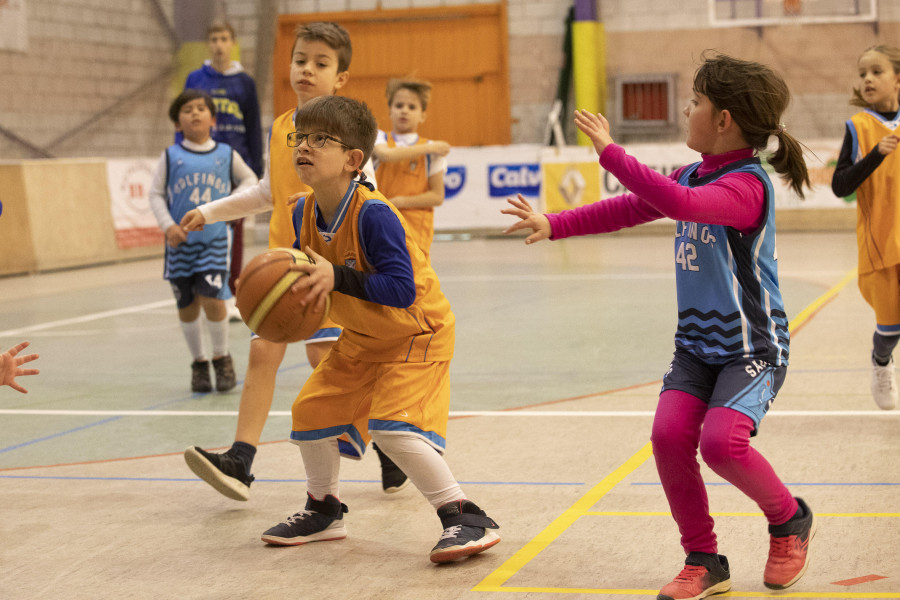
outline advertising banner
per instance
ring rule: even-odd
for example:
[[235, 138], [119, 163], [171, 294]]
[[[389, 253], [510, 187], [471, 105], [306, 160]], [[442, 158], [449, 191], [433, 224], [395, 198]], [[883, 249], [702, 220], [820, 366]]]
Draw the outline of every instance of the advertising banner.
[[157, 164], [158, 159], [144, 158], [132, 158], [128, 159], [107, 159], [107, 177], [117, 244], [119, 248], [159, 245], [164, 242], [164, 235], [158, 225], [149, 205], [149, 192]]

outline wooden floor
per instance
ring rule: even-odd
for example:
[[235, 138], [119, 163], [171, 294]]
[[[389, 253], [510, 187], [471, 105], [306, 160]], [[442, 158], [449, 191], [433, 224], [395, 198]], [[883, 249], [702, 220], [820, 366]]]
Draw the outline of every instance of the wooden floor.
[[[160, 259], [0, 280], [0, 348], [30, 339], [41, 375], [21, 379], [28, 395], [0, 387], [0, 599], [284, 599], [400, 599], [650, 598], [680, 570], [684, 558], [647, 444], [659, 386], [671, 356], [676, 318], [671, 236], [653, 234], [575, 239], [526, 247], [519, 238], [436, 241], [432, 260], [458, 319], [447, 459], [467, 494], [501, 525], [502, 542], [482, 555], [438, 568], [426, 556], [440, 535], [440, 521], [413, 487], [391, 497], [381, 492], [377, 458], [342, 464], [342, 499], [349, 507], [347, 540], [287, 548], [269, 547], [258, 539], [263, 531], [304, 506], [304, 472], [298, 450], [288, 442], [290, 404], [310, 371], [302, 345], [291, 346], [282, 367], [273, 408], [256, 458], [250, 502], [229, 501], [192, 475], [181, 457], [185, 446], [226, 447], [232, 442], [240, 391], [199, 395], [189, 393], [190, 362]], [[732, 563], [733, 598], [900, 598], [900, 411], [879, 411], [869, 394], [872, 317], [856, 287], [854, 233], [779, 233], [780, 277], [793, 332], [788, 379], [754, 442], [795, 494], [805, 499], [820, 519], [808, 574], [786, 593], [772, 594], [761, 583], [768, 541], [765, 521], [755, 504], [705, 469], [722, 552]], [[231, 347], [240, 379], [246, 370], [249, 334], [242, 323], [231, 325]]]

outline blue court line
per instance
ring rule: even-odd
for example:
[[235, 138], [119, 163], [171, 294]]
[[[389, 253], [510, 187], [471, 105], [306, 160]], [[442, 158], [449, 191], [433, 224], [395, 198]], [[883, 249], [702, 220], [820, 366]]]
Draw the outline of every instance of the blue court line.
[[[200, 478], [142, 477], [78, 476], [42, 476], [20, 475], [0, 475], [0, 479], [41, 480], [72, 480], [95, 481], [141, 481], [164, 482], [202, 482]], [[584, 486], [584, 482], [536, 482], [514, 481], [460, 481], [459, 485], [510, 485], [533, 486]], [[307, 479], [255, 479], [254, 483], [305, 483]], [[382, 484], [381, 480], [356, 479], [341, 480], [341, 484], [350, 483]]]
[[124, 417], [111, 417], [106, 419], [50, 435], [24, 442], [15, 445], [0, 449], [0, 454], [11, 451], [34, 444], [46, 441], [84, 430], [111, 422], [119, 420]]
[[[900, 486], [900, 482], [784, 482], [784, 486], [875, 486]], [[661, 486], [661, 482], [634, 482], [629, 485], [640, 486]], [[705, 482], [705, 486], [731, 486], [732, 484], [728, 482]]]
[[[98, 426], [104, 425], [121, 419], [126, 417], [119, 416], [112, 417], [46, 436], [23, 442], [4, 448], [0, 448], [0, 454], [68, 435], [74, 433]], [[178, 398], [154, 405], [141, 409], [149, 411], [156, 410], [176, 404], [187, 402], [208, 395], [206, 394], [194, 393], [189, 396]], [[301, 362], [290, 366], [284, 367], [279, 369], [278, 373], [289, 371], [298, 368], [306, 363]], [[236, 388], [243, 385], [243, 380], [238, 380]]]

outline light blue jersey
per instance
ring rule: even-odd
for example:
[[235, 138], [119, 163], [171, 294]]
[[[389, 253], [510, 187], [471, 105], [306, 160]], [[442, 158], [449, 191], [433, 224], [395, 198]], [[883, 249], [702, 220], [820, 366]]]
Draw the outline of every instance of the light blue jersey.
[[677, 221], [675, 251], [678, 312], [678, 327], [675, 339], [675, 345], [711, 364], [721, 364], [738, 357], [757, 358], [777, 367], [787, 365], [789, 352], [788, 322], [778, 284], [773, 193], [772, 185], [758, 157], [734, 162], [704, 177], [692, 177], [701, 163], [686, 167], [679, 178], [679, 184], [691, 187], [705, 185], [731, 173], [750, 172], [762, 182], [765, 190], [766, 219], [756, 231], [747, 236], [728, 226]]
[[[219, 143], [209, 152], [192, 152], [178, 143], [166, 149], [166, 187], [169, 212], [176, 223], [190, 210], [228, 195], [232, 188], [232, 149], [228, 144]], [[189, 233], [186, 242], [174, 249], [166, 244], [165, 279], [188, 277], [194, 274], [212, 271], [229, 271], [231, 234], [225, 222], [204, 225], [203, 230]]]

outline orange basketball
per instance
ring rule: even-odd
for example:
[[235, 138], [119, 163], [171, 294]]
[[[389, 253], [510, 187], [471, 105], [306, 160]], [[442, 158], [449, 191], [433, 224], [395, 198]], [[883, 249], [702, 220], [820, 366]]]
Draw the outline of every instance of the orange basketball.
[[330, 295], [326, 300], [324, 311], [319, 311], [313, 306], [300, 306], [305, 295], [288, 292], [291, 286], [301, 277], [307, 277], [304, 273], [290, 270], [291, 265], [302, 262], [313, 263], [312, 259], [301, 251], [293, 248], [273, 248], [255, 257], [243, 268], [236, 287], [236, 305], [244, 321], [252, 331], [266, 340], [283, 343], [295, 342], [307, 339], [318, 329], [328, 315], [330, 307]]

